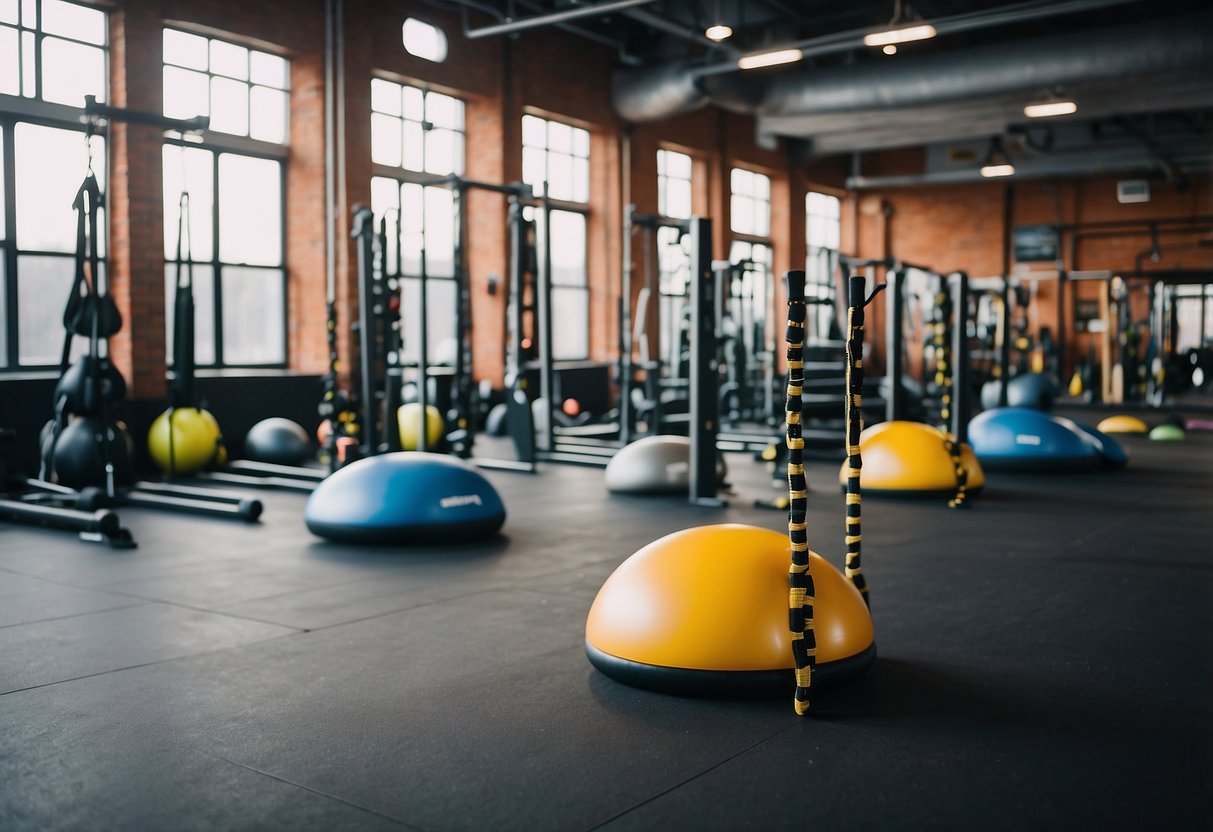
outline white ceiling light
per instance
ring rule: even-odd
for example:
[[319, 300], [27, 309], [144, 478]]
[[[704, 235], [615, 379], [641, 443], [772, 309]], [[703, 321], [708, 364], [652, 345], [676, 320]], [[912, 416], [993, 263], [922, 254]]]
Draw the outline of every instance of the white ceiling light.
[[733, 30], [728, 26], [722, 23], [717, 23], [707, 28], [704, 33], [707, 38], [713, 41], [718, 42], [722, 41], [728, 38], [733, 34]]
[[802, 50], [793, 48], [791, 49], [784, 49], [746, 55], [738, 59], [737, 63], [738, 69], [753, 69], [795, 62], [803, 59], [804, 55]]
[[934, 25], [923, 23], [913, 25], [870, 33], [864, 37], [864, 44], [871, 47], [885, 46], [929, 39], [938, 35]]
[[888, 55], [892, 55], [897, 53], [897, 46], [892, 44], [884, 46], [882, 50], [884, 54]]
[[1015, 172], [1015, 168], [1004, 148], [1000, 138], [996, 136], [991, 139], [985, 158], [979, 171], [982, 177], [991, 178], [1012, 176]]
[[1068, 100], [1062, 100], [1034, 104], [1030, 104], [1024, 107], [1024, 116], [1031, 118], [1049, 117], [1073, 114], [1077, 109], [1076, 103]]

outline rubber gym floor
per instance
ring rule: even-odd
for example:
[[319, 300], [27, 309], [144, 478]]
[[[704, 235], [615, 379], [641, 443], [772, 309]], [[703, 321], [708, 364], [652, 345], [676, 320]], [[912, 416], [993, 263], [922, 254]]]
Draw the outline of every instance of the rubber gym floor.
[[[549, 466], [540, 475], [490, 474], [510, 506], [505, 535], [492, 542], [453, 548], [357, 548], [319, 542], [301, 524], [304, 497], [264, 492], [265, 521], [252, 527], [124, 508], [141, 548], [123, 552], [78, 542], [67, 534], [0, 525], [0, 829], [552, 829], [1210, 829], [1213, 732], [1213, 434], [1191, 433], [1183, 445], [1126, 439], [1132, 462], [1125, 471], [1062, 475], [996, 474], [971, 511], [951, 511], [941, 502], [864, 500], [864, 568], [871, 582], [880, 656], [868, 677], [815, 700], [815, 718], [796, 718], [787, 700], [745, 702], [678, 698], [621, 687], [591, 669], [582, 647], [585, 614], [601, 582], [628, 554], [663, 534], [693, 525], [742, 521], [781, 530], [782, 514], [752, 507], [753, 498], [777, 495], [760, 467], [741, 455], [730, 458], [735, 493], [727, 510], [692, 508], [679, 499], [609, 498], [597, 470]], [[815, 549], [840, 562], [842, 514], [833, 465], [811, 462], [810, 540]]]

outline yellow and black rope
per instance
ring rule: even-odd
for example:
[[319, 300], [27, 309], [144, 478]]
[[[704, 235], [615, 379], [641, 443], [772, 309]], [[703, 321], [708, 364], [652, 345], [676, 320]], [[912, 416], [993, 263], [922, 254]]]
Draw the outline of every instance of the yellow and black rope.
[[940, 429], [944, 436], [944, 449], [948, 453], [954, 469], [956, 480], [956, 489], [948, 503], [951, 508], [966, 507], [968, 472], [961, 455], [961, 444], [950, 430], [950, 426], [954, 401], [954, 373], [949, 337], [951, 327], [958, 325], [954, 318], [955, 313], [946, 278], [935, 298], [936, 318], [933, 325], [935, 356], [935, 385], [941, 392]]
[[[789, 623], [791, 631], [796, 687], [793, 705], [798, 716], [807, 714], [810, 708], [810, 690], [816, 663], [816, 640], [814, 626], [814, 586], [810, 566], [807, 532], [807, 484], [803, 464], [802, 397], [804, 378], [803, 350], [805, 327], [805, 272], [788, 272], [787, 368], [788, 372], [786, 413], [788, 458], [789, 510], [788, 530], [791, 547], [791, 565], [789, 571]], [[846, 343], [846, 429], [847, 467], [845, 537], [847, 551], [845, 573], [870, 607], [868, 590], [861, 566], [860, 487], [861, 456], [859, 438], [863, 428], [861, 411], [863, 379], [862, 349], [865, 305], [884, 287], [879, 285], [870, 297], [864, 298], [866, 282], [863, 276], [851, 276], [848, 285], [848, 327]]]
[[[845, 563], [845, 575], [860, 592], [866, 604], [870, 605], [869, 591], [862, 571], [860, 510], [861, 496], [860, 478], [862, 466], [860, 439], [863, 429], [862, 404], [863, 376], [863, 335], [865, 318], [864, 309], [871, 298], [864, 299], [865, 277], [852, 275], [848, 283], [848, 323], [846, 341], [846, 392], [845, 419], [847, 463], [845, 529], [846, 558]], [[880, 285], [874, 291], [872, 297], [884, 287]]]
[[789, 624], [791, 632], [796, 684], [794, 707], [798, 715], [805, 715], [809, 709], [809, 690], [816, 661], [816, 647], [814, 627], [814, 586], [809, 564], [809, 551], [807, 537], [807, 483], [804, 469], [802, 419], [802, 395], [804, 379], [803, 347], [805, 336], [805, 271], [790, 271], [787, 276], [788, 292], [788, 320], [786, 333], [788, 374], [786, 410], [788, 463], [789, 507], [788, 529], [791, 547], [791, 564], [789, 570]]

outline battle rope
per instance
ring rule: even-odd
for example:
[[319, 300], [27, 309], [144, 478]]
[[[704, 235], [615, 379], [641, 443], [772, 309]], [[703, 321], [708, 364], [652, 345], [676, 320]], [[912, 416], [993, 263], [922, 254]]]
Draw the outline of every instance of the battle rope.
[[944, 447], [952, 462], [956, 478], [956, 490], [947, 504], [952, 508], [966, 507], [968, 472], [961, 455], [961, 444], [950, 430], [952, 411], [955, 402], [952, 354], [948, 337], [951, 327], [958, 325], [954, 317], [955, 310], [946, 277], [935, 298], [936, 314], [933, 324], [934, 342], [936, 360], [934, 381], [941, 394], [940, 429], [944, 436]]
[[[790, 501], [788, 526], [792, 561], [789, 570], [789, 623], [791, 631], [796, 684], [794, 707], [798, 715], [806, 715], [810, 708], [809, 692], [816, 663], [816, 642], [814, 626], [814, 585], [810, 569], [807, 533], [807, 485], [803, 464], [802, 399], [804, 376], [803, 350], [805, 330], [805, 273], [801, 271], [788, 272], [788, 323], [786, 336], [788, 377], [786, 406], [789, 497]], [[870, 606], [867, 584], [861, 570], [860, 485], [861, 460], [859, 437], [863, 429], [861, 412], [863, 377], [862, 355], [864, 308], [884, 286], [878, 286], [868, 298], [864, 298], [866, 279], [861, 276], [850, 276], [848, 283], [848, 326], [846, 344], [846, 429], [847, 465], [845, 540], [847, 548], [845, 574]]]

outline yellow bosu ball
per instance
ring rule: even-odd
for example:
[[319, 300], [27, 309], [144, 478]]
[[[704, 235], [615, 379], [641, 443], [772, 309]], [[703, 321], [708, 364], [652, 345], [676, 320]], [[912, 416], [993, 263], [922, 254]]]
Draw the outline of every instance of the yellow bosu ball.
[[[407, 451], [418, 450], [420, 446], [419, 438], [421, 418], [421, 405], [415, 402], [402, 405], [397, 412], [397, 420], [402, 448]], [[434, 449], [442, 439], [445, 425], [440, 411], [432, 405], [426, 405], [426, 449]]]
[[[609, 675], [616, 676], [611, 668], [625, 667], [623, 681], [661, 689], [662, 674], [672, 671], [764, 672], [784, 670], [790, 695], [793, 663], [788, 617], [788, 569], [791, 561], [789, 540], [784, 534], [738, 523], [693, 528], [669, 534], [636, 552], [616, 569], [598, 592], [586, 624], [586, 645], [592, 662]], [[874, 657], [874, 624], [862, 596], [839, 570], [816, 554], [811, 552], [811, 572], [815, 586], [814, 612], [818, 670], [847, 659]], [[634, 678], [636, 673], [652, 675], [649, 681]]]
[[178, 474], [194, 473], [214, 463], [220, 463], [226, 459], [226, 451], [222, 444], [221, 431], [215, 418], [208, 411], [191, 407], [169, 409], [158, 416], [150, 428], [147, 440], [149, 453], [155, 465], [163, 471]]
[[[938, 429], [923, 423], [904, 421], [893, 421], [877, 424], [864, 430], [859, 439], [862, 459], [861, 486], [864, 492], [923, 493], [950, 493], [956, 490], [957, 480], [952, 459], [944, 446], [945, 434]], [[971, 493], [984, 486], [984, 473], [972, 449], [964, 443], [960, 458], [967, 472], [966, 488]], [[839, 482], [845, 486], [847, 466], [844, 462], [840, 470]]]

